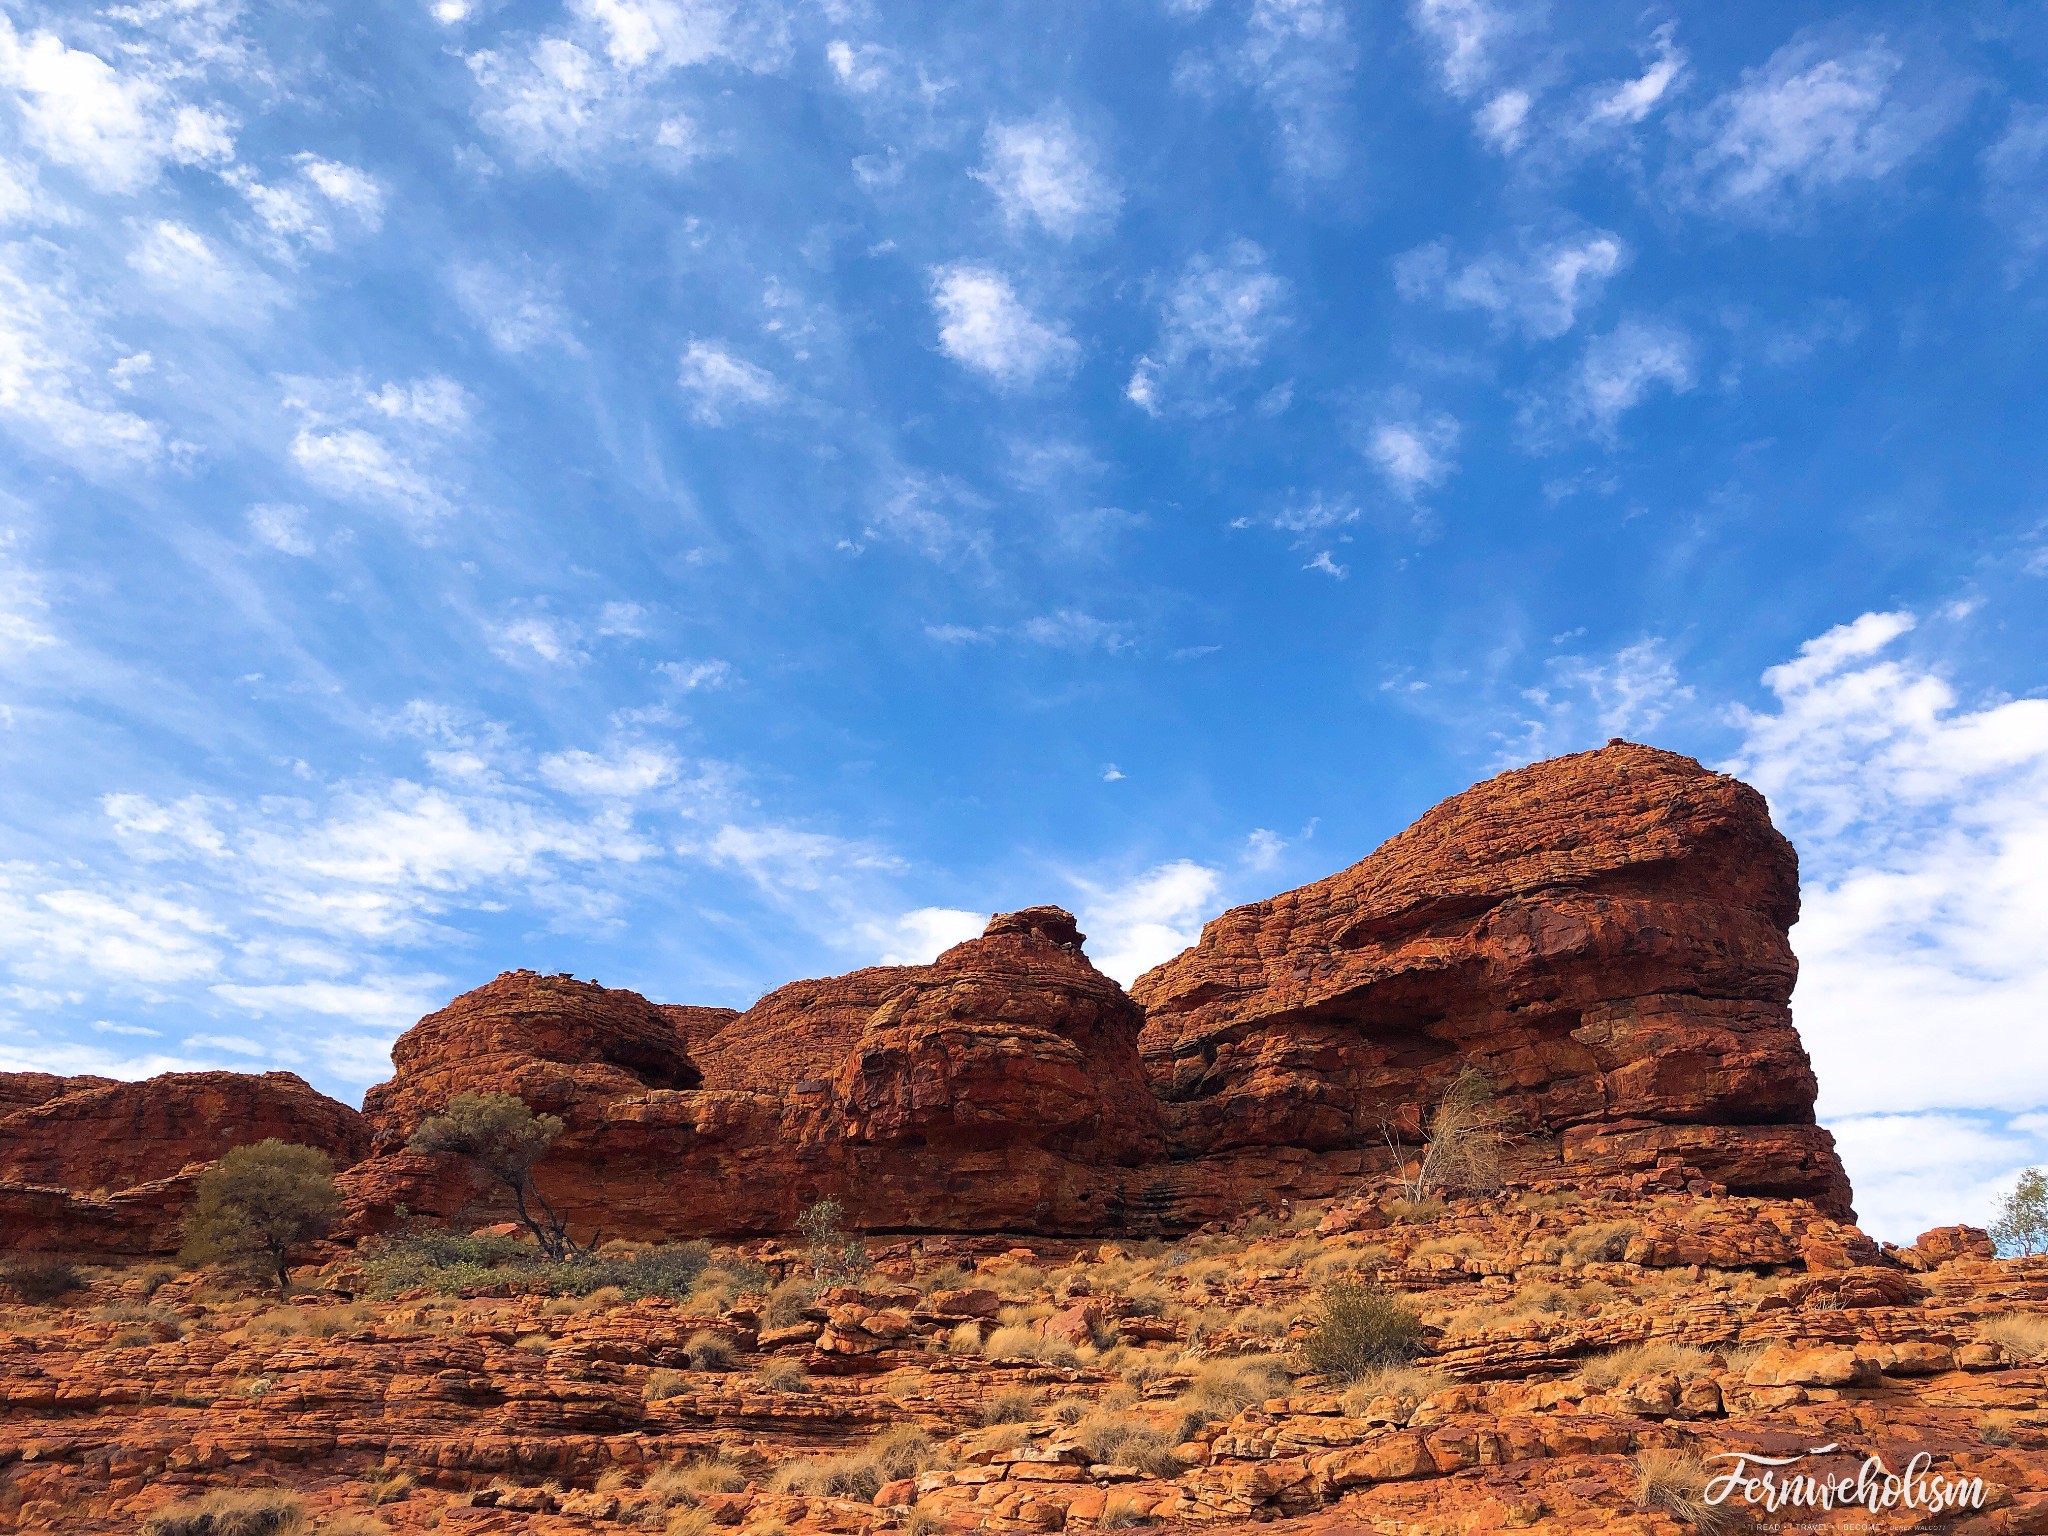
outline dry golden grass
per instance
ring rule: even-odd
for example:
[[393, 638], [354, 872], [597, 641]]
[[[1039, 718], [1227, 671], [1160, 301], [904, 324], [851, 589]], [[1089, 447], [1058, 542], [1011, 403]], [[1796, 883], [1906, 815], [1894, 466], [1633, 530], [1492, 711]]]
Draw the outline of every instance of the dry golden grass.
[[791, 1326], [802, 1320], [802, 1313], [810, 1307], [820, 1288], [818, 1283], [800, 1275], [785, 1280], [774, 1287], [763, 1310], [762, 1321], [768, 1328], [781, 1328]]
[[1286, 1392], [1291, 1379], [1283, 1363], [1271, 1356], [1240, 1356], [1204, 1361], [1195, 1368], [1190, 1384], [1181, 1399], [1183, 1407], [1233, 1413]]
[[1582, 1263], [1618, 1261], [1622, 1258], [1629, 1240], [1640, 1233], [1640, 1224], [1632, 1219], [1586, 1224], [1575, 1228], [1564, 1237], [1563, 1248], [1565, 1255]]
[[1114, 1368], [1125, 1383], [1141, 1392], [1153, 1383], [1178, 1373], [1184, 1369], [1182, 1353], [1176, 1346], [1157, 1349], [1133, 1350], [1119, 1360]]
[[972, 1278], [964, 1268], [957, 1263], [949, 1262], [938, 1268], [914, 1277], [911, 1283], [923, 1294], [929, 1295], [937, 1291], [966, 1288], [972, 1285]]
[[1034, 1293], [1047, 1285], [1047, 1273], [1034, 1265], [1014, 1264], [986, 1273], [981, 1278], [982, 1283], [995, 1290], [1004, 1298], [1030, 1299]]
[[814, 1497], [831, 1497], [870, 1502], [886, 1480], [879, 1465], [873, 1458], [859, 1453], [844, 1453], [787, 1462], [777, 1468], [770, 1480], [770, 1488], [777, 1492], [802, 1494]]
[[1442, 1200], [1433, 1198], [1418, 1200], [1396, 1198], [1384, 1202], [1381, 1208], [1396, 1225], [1422, 1225], [1430, 1223], [1441, 1217], [1448, 1208]]
[[1475, 1234], [1461, 1233], [1425, 1240], [1412, 1250], [1414, 1257], [1423, 1258], [1440, 1255], [1449, 1255], [1461, 1257], [1476, 1257], [1486, 1252], [1486, 1244]]
[[417, 1487], [417, 1481], [412, 1473], [403, 1471], [388, 1473], [379, 1471], [365, 1475], [364, 1480], [371, 1504], [379, 1506], [402, 1501]]
[[213, 1492], [195, 1500], [172, 1504], [147, 1517], [139, 1526], [139, 1536], [298, 1536], [308, 1528], [303, 1499], [283, 1488]]
[[1361, 1376], [1347, 1391], [1342, 1401], [1347, 1415], [1361, 1418], [1373, 1404], [1389, 1398], [1399, 1422], [1405, 1423], [1429, 1396], [1453, 1386], [1452, 1378], [1441, 1372], [1410, 1366], [1385, 1366]]
[[373, 1516], [357, 1512], [345, 1512], [328, 1517], [320, 1522], [314, 1536], [392, 1536], [391, 1528], [383, 1521]]
[[357, 1330], [374, 1317], [374, 1309], [363, 1303], [337, 1307], [307, 1307], [289, 1306], [273, 1307], [251, 1318], [240, 1330], [240, 1336], [250, 1339], [296, 1337], [328, 1338]]
[[1640, 1452], [1633, 1458], [1637, 1474], [1635, 1498], [1639, 1508], [1660, 1509], [1707, 1536], [1722, 1536], [1737, 1529], [1741, 1520], [1736, 1510], [1706, 1502], [1704, 1491], [1710, 1474], [1699, 1457], [1677, 1450], [1653, 1449]]
[[1149, 1523], [1151, 1517], [1146, 1513], [1143, 1504], [1131, 1497], [1127, 1495], [1110, 1499], [1105, 1506], [1104, 1511], [1098, 1523], [1101, 1528], [1116, 1530], [1133, 1528]]
[[1036, 1399], [1032, 1393], [1018, 1389], [994, 1392], [983, 1400], [979, 1415], [983, 1426], [1023, 1423], [1031, 1421], [1035, 1414]]
[[1652, 1342], [1607, 1352], [1588, 1359], [1578, 1371], [1578, 1381], [1593, 1390], [1607, 1390], [1633, 1378], [1670, 1372], [1686, 1379], [1704, 1374], [1712, 1368], [1712, 1357], [1696, 1347], [1666, 1342]]
[[1075, 1433], [1093, 1463], [1134, 1467], [1150, 1476], [1171, 1477], [1185, 1469], [1171, 1451], [1177, 1437], [1141, 1414], [1097, 1410], [1080, 1421]]
[[683, 1395], [692, 1389], [687, 1373], [667, 1368], [657, 1368], [650, 1372], [644, 1390], [645, 1401], [660, 1401]]
[[1340, 1276], [1369, 1274], [1387, 1264], [1391, 1257], [1389, 1250], [1377, 1243], [1354, 1247], [1325, 1251], [1301, 1266], [1301, 1275], [1305, 1283], [1319, 1287]]
[[668, 1511], [663, 1529], [663, 1536], [711, 1536], [718, 1528], [711, 1515], [700, 1507], [691, 1506]]
[[765, 1361], [756, 1372], [756, 1381], [765, 1390], [790, 1393], [803, 1392], [809, 1389], [808, 1379], [800, 1360], [787, 1356], [778, 1356]]
[[1237, 1331], [1270, 1340], [1283, 1338], [1300, 1313], [1298, 1309], [1286, 1310], [1272, 1307], [1248, 1306], [1231, 1315], [1230, 1324]]
[[2011, 1358], [2030, 1363], [2048, 1358], [2048, 1314], [2030, 1313], [2009, 1313], [1986, 1320], [1976, 1331], [1981, 1341], [1998, 1344]]
[[723, 1372], [731, 1369], [734, 1361], [734, 1351], [731, 1339], [725, 1334], [710, 1330], [699, 1330], [687, 1340], [684, 1349], [692, 1368], [699, 1371]]
[[1011, 1325], [996, 1328], [982, 1343], [982, 1354], [991, 1360], [1014, 1359], [1028, 1359], [1071, 1368], [1079, 1362], [1074, 1347], [1064, 1341], [1047, 1337], [1024, 1325]]

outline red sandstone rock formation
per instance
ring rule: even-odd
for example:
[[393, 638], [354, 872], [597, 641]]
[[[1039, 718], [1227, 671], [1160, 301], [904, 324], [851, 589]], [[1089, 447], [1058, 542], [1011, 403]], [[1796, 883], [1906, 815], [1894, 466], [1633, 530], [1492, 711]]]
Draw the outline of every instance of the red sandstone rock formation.
[[[1669, 753], [1623, 744], [1506, 773], [1446, 802], [1346, 872], [1216, 918], [1196, 946], [1124, 991], [1089, 964], [1071, 914], [1046, 906], [1008, 914], [926, 966], [877, 967], [778, 988], [746, 1012], [667, 1005], [566, 977], [510, 971], [423, 1020], [394, 1046], [395, 1075], [365, 1100], [376, 1155], [344, 1175], [355, 1232], [376, 1230], [398, 1212], [463, 1214], [478, 1194], [460, 1162], [403, 1151], [417, 1122], [460, 1092], [511, 1092], [567, 1124], [539, 1179], [576, 1231], [642, 1237], [786, 1230], [806, 1203], [834, 1194], [870, 1229], [1068, 1232], [1182, 1229], [1260, 1204], [1345, 1193], [1388, 1166], [1384, 1124], [1409, 1128], [1467, 1063], [1484, 1070], [1519, 1133], [1511, 1169], [1520, 1180], [1605, 1180], [1612, 1188], [1808, 1197], [1833, 1216], [1849, 1215], [1849, 1190], [1828, 1134], [1813, 1123], [1814, 1079], [1789, 1017], [1797, 862], [1754, 790]], [[345, 1163], [363, 1148], [353, 1115], [289, 1077], [206, 1074], [136, 1085], [0, 1078], [0, 1179], [0, 1213], [20, 1206], [19, 1227], [119, 1225], [113, 1206], [78, 1207], [80, 1191], [136, 1189], [267, 1134], [329, 1147]]]
[[1739, 1192], [1805, 1196], [1846, 1216], [1851, 1195], [1828, 1133], [1813, 1123], [1815, 1080], [1789, 1015], [1796, 965], [1786, 935], [1798, 912], [1797, 859], [1754, 789], [1672, 753], [1620, 743], [1503, 774], [1445, 802], [1345, 872], [1217, 917], [1190, 951], [1141, 977], [1131, 990], [1148, 1014], [1143, 1053], [1184, 1157], [1260, 1147], [1346, 1148], [1376, 1141], [1382, 1120], [1410, 1119], [1468, 1063], [1482, 1069], [1533, 1142], [1528, 1155], [1587, 1172], [1644, 1172], [1679, 1164]]
[[[777, 989], [740, 1017], [706, 1009], [682, 1021], [688, 1051], [663, 1012], [633, 994], [516, 972], [461, 998], [402, 1037], [393, 1052], [399, 1075], [369, 1096], [380, 1147], [395, 1148], [419, 1117], [459, 1091], [514, 1091], [566, 1119], [568, 1131], [539, 1174], [544, 1191], [576, 1228], [628, 1235], [785, 1230], [805, 1204], [835, 1194], [861, 1223], [883, 1227], [1103, 1230], [1120, 1224], [1127, 1184], [1166, 1149], [1135, 1047], [1144, 1017], [1121, 989], [1087, 962], [1072, 916], [1054, 907], [997, 916], [983, 937], [952, 947], [929, 966], [879, 967]], [[452, 1211], [475, 1194], [452, 1161], [405, 1155], [375, 1159], [344, 1180], [363, 1228], [376, 1226], [401, 1204], [415, 1211]]]
[[0, 1221], [6, 1222], [4, 1246], [26, 1248], [99, 1247], [144, 1253], [175, 1246], [176, 1218], [200, 1169], [229, 1150], [273, 1137], [319, 1148], [345, 1167], [368, 1151], [366, 1130], [358, 1112], [316, 1092], [294, 1073], [172, 1073], [139, 1082], [26, 1074], [0, 1076], [0, 1102], [24, 1105], [0, 1115]]
[[460, 997], [407, 1031], [393, 1046], [394, 1078], [367, 1093], [364, 1108], [382, 1150], [397, 1150], [425, 1116], [440, 1110], [458, 1093], [513, 1093], [539, 1113], [560, 1113], [648, 1089], [693, 1089], [702, 1081], [686, 1043], [693, 1030], [708, 1036], [737, 1015], [729, 1009], [660, 1007], [633, 992], [523, 970], [510, 972]]

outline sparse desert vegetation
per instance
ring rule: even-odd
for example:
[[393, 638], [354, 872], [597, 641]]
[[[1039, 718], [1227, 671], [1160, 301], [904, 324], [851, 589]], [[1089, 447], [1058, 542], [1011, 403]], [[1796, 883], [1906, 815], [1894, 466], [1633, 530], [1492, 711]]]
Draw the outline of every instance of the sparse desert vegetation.
[[[1213, 1527], [1227, 1517], [1405, 1508], [1401, 1490], [1433, 1488], [1456, 1509], [1507, 1470], [1482, 1462], [1387, 1484], [1337, 1485], [1347, 1455], [1393, 1455], [1405, 1434], [1456, 1447], [1483, 1433], [1539, 1454], [1515, 1473], [1581, 1528], [1630, 1512], [1719, 1536], [1730, 1515], [1701, 1501], [1698, 1455], [1725, 1426], [1767, 1424], [1789, 1404], [1825, 1423], [1849, 1369], [1787, 1350], [1802, 1317], [1827, 1335], [1860, 1318], [1795, 1264], [1641, 1265], [1610, 1257], [1646, 1233], [1735, 1231], [1766, 1218], [1833, 1232], [1801, 1207], [1667, 1195], [1640, 1202], [1577, 1191], [1567, 1200], [1451, 1197], [1429, 1222], [1404, 1221], [1393, 1195], [1317, 1207], [1282, 1219], [1146, 1242], [884, 1241], [820, 1279], [821, 1244], [621, 1244], [551, 1262], [525, 1237], [417, 1232], [293, 1273], [288, 1300], [256, 1276], [77, 1269], [54, 1299], [0, 1307], [0, 1344], [102, 1384], [102, 1416], [162, 1428], [165, 1460], [204, 1424], [258, 1435], [322, 1393], [359, 1392], [383, 1361], [447, 1359], [495, 1392], [598, 1404], [655, 1454], [625, 1462], [598, 1428], [566, 1432], [577, 1459], [545, 1473], [416, 1466], [384, 1454], [302, 1489], [199, 1488], [131, 1500], [136, 1528], [161, 1536], [217, 1536], [246, 1527], [286, 1536], [408, 1536], [440, 1528], [450, 1504], [582, 1522], [590, 1532], [821, 1531], [852, 1509], [880, 1530], [965, 1531], [999, 1500], [1059, 1498], [1068, 1530]], [[2013, 1304], [1954, 1325], [1933, 1301], [1906, 1301], [1889, 1327], [1921, 1310], [1968, 1345], [1929, 1346], [1881, 1386], [1892, 1411], [1948, 1422], [1912, 1394], [1967, 1346], [1974, 1370], [2048, 1359], [2048, 1313]], [[2029, 1415], [1985, 1399], [1952, 1411], [1954, 1442], [2010, 1455], [2048, 1454], [2048, 1439]], [[1245, 1469], [1299, 1466], [1326, 1480], [1242, 1503]], [[192, 1347], [213, 1363], [201, 1382], [175, 1363]], [[716, 1424], [737, 1410], [755, 1427], [730, 1436]]]

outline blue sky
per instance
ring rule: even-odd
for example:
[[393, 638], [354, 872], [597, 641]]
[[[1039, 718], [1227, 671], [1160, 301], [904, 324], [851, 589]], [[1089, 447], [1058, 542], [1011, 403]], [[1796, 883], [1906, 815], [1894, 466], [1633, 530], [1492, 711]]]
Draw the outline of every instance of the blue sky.
[[783, 979], [932, 954], [998, 909], [1055, 900], [1081, 912], [1099, 963], [1126, 979], [1190, 941], [1205, 915], [1345, 866], [1435, 801], [1500, 768], [1627, 734], [1737, 768], [1766, 790], [1806, 861], [1799, 1015], [1870, 1226], [1889, 1238], [1975, 1215], [2020, 1164], [2048, 1157], [2048, 504], [2039, 450], [2048, 284], [2048, 29], [2037, 6], [1697, 8], [1284, 0], [905, 8], [654, 0], [265, 7], [145, 0], [0, 11], [0, 1067], [113, 1072], [284, 1065], [353, 1100], [415, 1016], [506, 967], [568, 970], [668, 1000], [742, 1005]]

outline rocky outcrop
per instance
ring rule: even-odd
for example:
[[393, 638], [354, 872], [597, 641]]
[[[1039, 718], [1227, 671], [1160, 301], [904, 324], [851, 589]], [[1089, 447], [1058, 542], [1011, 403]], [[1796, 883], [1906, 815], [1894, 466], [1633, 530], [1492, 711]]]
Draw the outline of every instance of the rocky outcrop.
[[1503, 774], [1445, 802], [1355, 866], [1310, 885], [1226, 913], [1206, 926], [1196, 947], [1140, 978], [1131, 991], [1148, 1015], [1142, 1053], [1183, 1158], [1278, 1146], [1327, 1151], [1376, 1143], [1385, 1124], [1408, 1126], [1467, 1064], [1484, 1072], [1525, 1141], [1524, 1165], [1608, 1175], [1681, 1167], [1737, 1192], [1807, 1196], [1832, 1213], [1848, 1215], [1850, 1192], [1828, 1133], [1813, 1122], [1816, 1082], [1789, 1015], [1796, 965], [1786, 933], [1798, 914], [1797, 858], [1754, 789], [1672, 753], [1622, 743]]
[[176, 1245], [176, 1221], [199, 1171], [229, 1150], [273, 1137], [319, 1148], [346, 1167], [368, 1151], [367, 1128], [358, 1112], [319, 1093], [293, 1073], [169, 1073], [139, 1082], [26, 1074], [0, 1076], [0, 1101], [22, 1105], [0, 1116], [0, 1222], [5, 1222], [5, 1246], [20, 1248], [95, 1248], [129, 1252], [161, 1251]]
[[694, 1089], [703, 1078], [689, 1054], [688, 1041], [693, 1030], [707, 1038], [737, 1015], [731, 1009], [660, 1007], [634, 992], [524, 970], [509, 972], [458, 998], [402, 1035], [392, 1049], [395, 1077], [367, 1093], [363, 1107], [381, 1150], [397, 1150], [425, 1116], [440, 1110], [458, 1093], [514, 1093], [537, 1112], [560, 1114], [648, 1089]]
[[[868, 1229], [1061, 1233], [1182, 1230], [1259, 1206], [1341, 1195], [1391, 1171], [1393, 1140], [1415, 1146], [1429, 1107], [1467, 1066], [1485, 1073], [1511, 1132], [1511, 1181], [1604, 1181], [1613, 1189], [1805, 1198], [1846, 1219], [1851, 1195], [1828, 1133], [1814, 1123], [1815, 1080], [1790, 1018], [1797, 862], [1756, 792], [1685, 757], [1622, 743], [1503, 774], [1449, 800], [1347, 871], [1215, 918], [1196, 945], [1125, 991], [1091, 965], [1073, 915], [1051, 906], [1003, 914], [928, 965], [875, 967], [777, 988], [746, 1011], [668, 1005], [566, 976], [509, 971], [424, 1019], [393, 1047], [394, 1076], [365, 1099], [374, 1155], [344, 1175], [352, 1233], [376, 1231], [405, 1210], [451, 1217], [490, 1214], [460, 1162], [404, 1150], [419, 1121], [462, 1092], [511, 1093], [566, 1125], [538, 1178], [576, 1232], [645, 1237], [785, 1231], [804, 1206], [832, 1194]], [[79, 1194], [130, 1190], [267, 1134], [324, 1145], [351, 1162], [365, 1135], [351, 1114], [286, 1075], [205, 1074], [132, 1086], [26, 1076], [1, 1082], [0, 1181]]]
[[386, 1151], [345, 1178], [359, 1231], [376, 1227], [398, 1210], [455, 1212], [478, 1194], [453, 1161], [397, 1152], [416, 1120], [460, 1091], [511, 1091], [566, 1120], [565, 1134], [539, 1175], [543, 1191], [575, 1228], [629, 1236], [786, 1230], [804, 1205], [834, 1194], [861, 1225], [931, 1229], [1104, 1230], [1123, 1221], [1128, 1187], [1166, 1148], [1136, 1049], [1144, 1018], [1122, 989], [1088, 963], [1072, 916], [1054, 907], [997, 916], [982, 937], [953, 947], [927, 966], [881, 967], [777, 989], [742, 1015], [659, 1009], [636, 995], [524, 972], [507, 974], [423, 1021], [393, 1049], [398, 1072], [365, 1105]]

